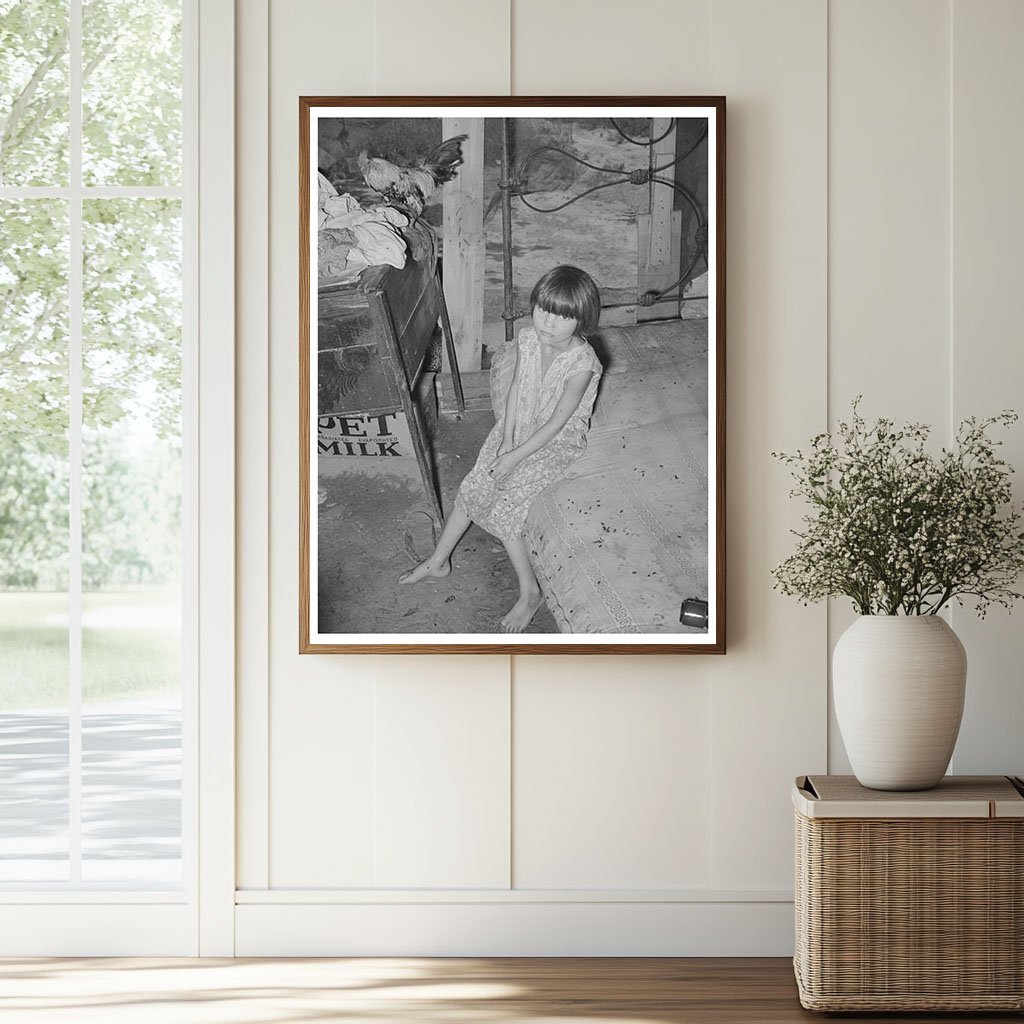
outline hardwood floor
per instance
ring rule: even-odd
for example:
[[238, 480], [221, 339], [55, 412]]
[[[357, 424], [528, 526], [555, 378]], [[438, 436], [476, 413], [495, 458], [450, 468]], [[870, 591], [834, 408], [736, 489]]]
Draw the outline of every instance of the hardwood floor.
[[[789, 959], [740, 958], [470, 959], [383, 958], [379, 959], [8, 959], [0, 960], [0, 1020], [5, 1024], [320, 1024], [337, 1021], [349, 1024], [639, 1024], [732, 1024], [742, 1022], [785, 1024], [827, 1019], [800, 1009]], [[966, 1020], [1021, 1024], [1024, 1015], [1012, 1014], [844, 1015], [855, 1022], [906, 1020], [918, 1024]]]

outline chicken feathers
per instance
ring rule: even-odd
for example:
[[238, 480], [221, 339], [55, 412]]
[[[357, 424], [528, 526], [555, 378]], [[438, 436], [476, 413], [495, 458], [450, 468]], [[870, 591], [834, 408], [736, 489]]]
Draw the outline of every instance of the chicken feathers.
[[390, 203], [407, 208], [417, 217], [421, 214], [426, 203], [440, 185], [453, 179], [463, 161], [461, 147], [467, 136], [461, 135], [446, 139], [430, 153], [419, 165], [412, 167], [402, 167], [382, 158], [371, 158], [364, 149], [358, 156], [358, 165], [367, 185], [379, 193]]

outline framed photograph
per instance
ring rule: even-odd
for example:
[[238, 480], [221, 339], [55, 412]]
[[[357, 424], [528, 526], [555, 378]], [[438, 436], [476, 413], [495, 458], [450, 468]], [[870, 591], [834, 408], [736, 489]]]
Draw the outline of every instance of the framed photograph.
[[374, 97], [302, 97], [299, 104], [300, 214], [300, 653], [725, 653], [725, 100], [721, 97]]

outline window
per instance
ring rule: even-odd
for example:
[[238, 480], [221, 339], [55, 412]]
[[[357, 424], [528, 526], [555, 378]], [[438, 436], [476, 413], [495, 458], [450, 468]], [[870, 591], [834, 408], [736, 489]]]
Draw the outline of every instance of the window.
[[0, 0], [0, 885], [9, 887], [179, 889], [183, 886], [183, 830], [188, 833], [191, 773], [187, 756], [194, 631], [186, 614], [195, 573], [189, 517], [194, 471], [192, 424], [182, 414], [191, 361], [184, 273], [194, 246], [183, 152], [183, 5], [181, 0]]

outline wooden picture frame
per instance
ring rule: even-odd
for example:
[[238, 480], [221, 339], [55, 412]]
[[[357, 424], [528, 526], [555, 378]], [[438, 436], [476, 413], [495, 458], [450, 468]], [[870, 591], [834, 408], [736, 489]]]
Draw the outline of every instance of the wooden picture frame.
[[[718, 654], [725, 653], [725, 98], [718, 97], [301, 97], [299, 103], [299, 653]], [[499, 465], [480, 453], [493, 423], [503, 422], [514, 366], [520, 403], [556, 389], [570, 362], [597, 355], [600, 385], [589, 421], [586, 395], [544, 449], [543, 458], [588, 430], [585, 453], [572, 447], [539, 493], [520, 467], [538, 453], [518, 450], [532, 434], [517, 421], [513, 460]], [[478, 460], [477, 475], [503, 471], [489, 494], [527, 517], [510, 547], [474, 525], [452, 557], [458, 573], [401, 587], [397, 579], [429, 556], [450, 517], [460, 482]], [[564, 343], [532, 328], [530, 289], [546, 267], [578, 264], [602, 289], [601, 323], [582, 346], [580, 326]], [[503, 597], [522, 595], [505, 619], [517, 627], [535, 605], [505, 556], [524, 544], [543, 599], [526, 632], [503, 633], [497, 607]], [[457, 140], [427, 155], [440, 136]]]

